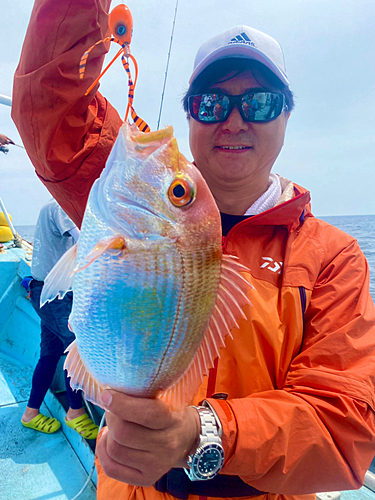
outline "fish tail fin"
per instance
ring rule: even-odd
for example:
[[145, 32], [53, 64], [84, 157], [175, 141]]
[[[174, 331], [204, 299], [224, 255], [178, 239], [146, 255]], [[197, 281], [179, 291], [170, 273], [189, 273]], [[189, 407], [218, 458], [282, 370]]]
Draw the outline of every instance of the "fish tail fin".
[[64, 369], [66, 369], [69, 377], [70, 377], [70, 385], [75, 390], [82, 390], [86, 399], [94, 404], [102, 407], [100, 401], [100, 394], [106, 387], [100, 384], [90, 373], [85, 366], [80, 356], [76, 342], [77, 341], [73, 341], [66, 350], [68, 354], [64, 364]]
[[218, 293], [214, 308], [206, 333], [196, 354], [185, 373], [176, 383], [165, 391], [160, 393], [158, 397], [166, 402], [174, 409], [180, 409], [192, 403], [195, 395], [204, 378], [214, 366], [214, 360], [220, 356], [220, 349], [225, 346], [225, 339], [228, 335], [232, 338], [231, 330], [239, 327], [237, 320], [241, 318], [247, 319], [242, 307], [246, 305], [252, 305], [247, 295], [248, 291], [254, 287], [243, 273], [249, 273], [249, 269], [239, 263], [238, 258], [230, 255], [223, 255], [221, 274]]
[[45, 280], [40, 299], [40, 308], [47, 302], [54, 300], [58, 296], [61, 300], [68, 291], [72, 290], [73, 280], [73, 272], [75, 265], [77, 254], [78, 245], [76, 244], [68, 250], [59, 260], [48, 274]]

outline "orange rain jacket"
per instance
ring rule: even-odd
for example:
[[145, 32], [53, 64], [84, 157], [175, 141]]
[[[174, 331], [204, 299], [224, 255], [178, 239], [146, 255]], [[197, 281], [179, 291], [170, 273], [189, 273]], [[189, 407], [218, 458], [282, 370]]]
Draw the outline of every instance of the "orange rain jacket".
[[[374, 454], [375, 421], [374, 416], [375, 343], [374, 306], [369, 294], [369, 272], [367, 263], [355, 239], [313, 216], [310, 210], [310, 196], [306, 190], [282, 180], [284, 190], [283, 199], [276, 207], [236, 225], [226, 237], [225, 251], [239, 256], [242, 262], [250, 268], [255, 289], [250, 292], [253, 307], [245, 309], [247, 316], [221, 353], [216, 378], [211, 375], [209, 392], [224, 392], [229, 394], [228, 401], [210, 400], [224, 426], [223, 442], [226, 460], [222, 473], [237, 476], [273, 499], [311, 494], [316, 492], [359, 488]], [[79, 61], [86, 49], [107, 34], [105, 27], [110, 0], [36, 0], [14, 83], [12, 115], [39, 177], [69, 216], [80, 226], [91, 184], [101, 173], [122, 121], [116, 111], [99, 92], [84, 98], [84, 93], [100, 70], [106, 50], [100, 44], [88, 61], [86, 78], [81, 82], [78, 75]], [[98, 464], [98, 499], [173, 500], [171, 496], [157, 492], [154, 488], [133, 487], [108, 478]], [[195, 400], [206, 397], [206, 380]]]

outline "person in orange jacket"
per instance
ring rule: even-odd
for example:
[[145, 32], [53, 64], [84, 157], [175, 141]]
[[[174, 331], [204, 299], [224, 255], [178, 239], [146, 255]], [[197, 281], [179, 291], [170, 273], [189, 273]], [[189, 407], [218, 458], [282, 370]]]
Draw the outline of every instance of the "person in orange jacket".
[[[293, 105], [282, 50], [273, 38], [246, 26], [238, 26], [209, 40], [198, 52], [184, 104], [189, 120], [191, 149], [196, 165], [206, 179], [223, 217], [223, 251], [237, 256], [251, 271], [253, 306], [243, 308], [247, 318], [240, 321], [195, 398], [195, 406], [176, 413], [161, 401], [133, 397], [108, 389], [101, 394], [103, 404], [108, 410], [107, 425], [97, 444], [98, 499], [160, 500], [257, 496], [271, 499], [314, 498], [316, 492], [359, 488], [374, 454], [375, 434], [375, 309], [369, 293], [369, 266], [355, 239], [312, 215], [309, 191], [271, 172], [283, 144], [286, 127]], [[111, 0], [60, 0], [36, 0], [14, 81], [12, 115], [38, 175], [72, 220], [80, 227], [90, 187], [102, 170], [122, 122], [118, 113], [98, 91], [85, 96], [86, 88], [99, 75], [106, 49], [102, 43], [87, 68], [85, 80], [79, 81], [78, 68], [82, 53], [107, 34], [107, 14]], [[205, 97], [220, 99], [221, 113], [204, 114]], [[255, 99], [258, 105], [250, 111], [248, 104]]]

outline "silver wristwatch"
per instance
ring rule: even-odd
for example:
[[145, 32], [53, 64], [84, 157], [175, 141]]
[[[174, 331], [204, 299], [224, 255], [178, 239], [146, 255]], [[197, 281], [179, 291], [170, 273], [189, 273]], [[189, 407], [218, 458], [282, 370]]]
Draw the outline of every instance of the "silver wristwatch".
[[224, 464], [224, 452], [221, 440], [222, 429], [220, 421], [216, 414], [207, 401], [204, 401], [204, 406], [195, 407], [199, 414], [201, 423], [201, 432], [199, 438], [199, 443], [195, 453], [189, 456], [187, 461], [188, 469], [184, 469], [190, 480], [194, 481], [201, 480], [209, 480], [216, 476]]

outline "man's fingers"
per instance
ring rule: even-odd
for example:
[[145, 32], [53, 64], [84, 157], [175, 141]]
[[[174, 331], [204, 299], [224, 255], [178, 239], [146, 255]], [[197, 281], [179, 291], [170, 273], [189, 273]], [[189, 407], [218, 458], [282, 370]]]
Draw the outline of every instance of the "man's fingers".
[[139, 471], [146, 470], [150, 469], [153, 461], [151, 454], [148, 451], [140, 450], [118, 444], [112, 437], [110, 433], [108, 433], [106, 450], [109, 457], [116, 462], [122, 465]]
[[142, 486], [146, 487], [152, 485], [157, 479], [145, 477], [145, 475], [132, 464], [132, 466], [126, 465], [120, 461], [127, 463], [128, 461], [127, 452], [124, 453], [120, 446], [112, 442], [108, 432], [104, 432], [97, 444], [96, 451], [101, 465], [104, 471], [107, 476], [122, 482], [125, 482], [131, 485]]
[[172, 417], [172, 413], [166, 403], [158, 399], [150, 399], [133, 397], [114, 390], [104, 390], [101, 397], [104, 407], [122, 419], [152, 429], [164, 429], [170, 425]]
[[6, 136], [2, 134], [0, 134], [0, 145], [15, 144], [11, 139]]
[[115, 414], [111, 412], [106, 412], [106, 422], [112, 438], [120, 445], [140, 450], [146, 450], [150, 448], [150, 444], [156, 446], [153, 442], [155, 435], [154, 431], [135, 423], [127, 421], [125, 426], [124, 421]]
[[136, 398], [114, 390], [104, 390], [101, 398], [103, 406], [108, 409], [106, 415], [108, 430], [99, 440], [98, 455], [106, 474], [113, 478], [133, 485], [144, 486], [149, 486], [155, 483], [160, 477], [177, 464], [185, 464], [187, 452], [191, 449], [197, 438], [200, 426], [198, 414], [194, 408], [187, 408], [180, 412], [173, 412], [166, 403], [157, 399]]

